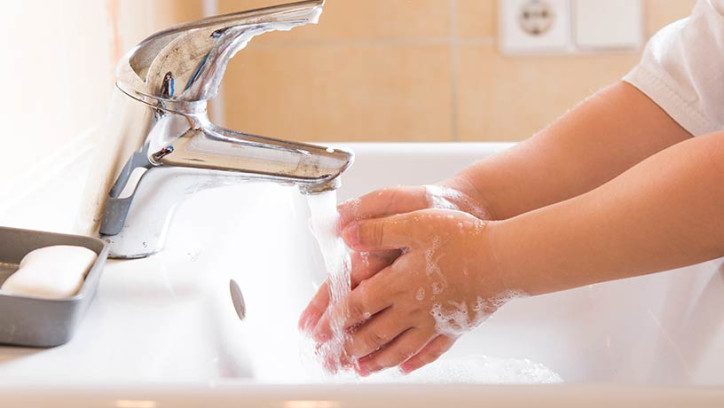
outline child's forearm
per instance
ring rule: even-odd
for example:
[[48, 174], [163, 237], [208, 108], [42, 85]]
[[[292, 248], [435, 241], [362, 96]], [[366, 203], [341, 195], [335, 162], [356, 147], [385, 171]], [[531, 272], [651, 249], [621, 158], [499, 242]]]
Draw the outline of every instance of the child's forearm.
[[603, 184], [642, 160], [668, 147], [691, 137], [689, 133], [672, 120], [663, 110], [642, 93], [629, 84], [621, 82], [601, 91], [578, 106], [549, 127], [528, 140], [505, 152], [471, 166], [456, 176], [455, 183], [468, 185], [487, 212], [497, 219], [504, 219], [579, 195]]
[[724, 131], [683, 142], [649, 158], [608, 183], [584, 195], [490, 225], [495, 256], [508, 287], [532, 294], [546, 293], [603, 281], [667, 270], [724, 256], [724, 138]]

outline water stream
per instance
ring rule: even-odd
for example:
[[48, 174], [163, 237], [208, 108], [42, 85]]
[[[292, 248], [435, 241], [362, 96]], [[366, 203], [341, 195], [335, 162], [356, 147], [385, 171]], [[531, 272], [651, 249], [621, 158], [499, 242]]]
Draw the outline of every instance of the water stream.
[[[310, 229], [318, 242], [324, 259], [326, 270], [329, 275], [330, 305], [336, 304], [349, 294], [351, 289], [350, 272], [350, 258], [349, 251], [338, 231], [339, 214], [337, 210], [337, 196], [336, 191], [330, 191], [319, 194], [307, 196], [308, 203], [311, 215], [310, 220]], [[329, 320], [332, 331], [332, 339], [316, 350], [317, 358], [334, 371], [341, 366], [340, 360], [346, 335], [341, 317], [333, 317]]]

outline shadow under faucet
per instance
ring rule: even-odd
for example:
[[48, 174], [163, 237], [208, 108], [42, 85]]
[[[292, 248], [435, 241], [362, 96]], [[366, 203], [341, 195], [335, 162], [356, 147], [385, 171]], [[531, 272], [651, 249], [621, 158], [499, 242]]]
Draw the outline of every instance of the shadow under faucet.
[[297, 185], [302, 193], [313, 194], [339, 187], [339, 177], [353, 162], [353, 153], [343, 150], [281, 140], [224, 129], [211, 123], [207, 115], [207, 101], [215, 97], [229, 60], [255, 36], [271, 31], [289, 29], [318, 21], [324, 0], [310, 0], [213, 17], [184, 24], [155, 34], [142, 42], [120, 61], [116, 86], [122, 106], [113, 107], [123, 111], [111, 113], [124, 123], [115, 129], [117, 136], [134, 142], [137, 147], [117, 175], [104, 203], [100, 233], [110, 244], [110, 256], [116, 258], [142, 258], [157, 252], [162, 248], [166, 231], [175, 207], [185, 197], [203, 189], [250, 179], [270, 181]]

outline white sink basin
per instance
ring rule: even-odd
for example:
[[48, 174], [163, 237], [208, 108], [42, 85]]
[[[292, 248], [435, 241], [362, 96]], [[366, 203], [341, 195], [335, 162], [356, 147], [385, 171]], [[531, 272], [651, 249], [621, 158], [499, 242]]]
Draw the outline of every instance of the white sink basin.
[[[67, 345], [47, 350], [0, 348], [0, 399], [13, 405], [150, 407], [163, 406], [253, 406], [263, 404], [288, 407], [397, 406], [478, 405], [482, 401], [494, 401], [501, 406], [515, 406], [529, 397], [539, 405], [576, 406], [583, 402], [605, 406], [635, 401], [635, 406], [678, 406], [711, 403], [713, 407], [724, 405], [724, 274], [721, 260], [665, 273], [511, 302], [475, 331], [462, 338], [437, 366], [448, 367], [462, 361], [492, 361], [495, 365], [527, 359], [552, 369], [565, 381], [562, 385], [517, 386], [447, 385], [384, 385], [374, 377], [362, 383], [334, 384], [340, 380], [319, 378], [316, 366], [299, 355], [305, 346], [295, 328], [298, 315], [324, 276], [322, 256], [307, 227], [308, 213], [305, 199], [292, 188], [262, 183], [243, 184], [200, 192], [183, 204], [172, 223], [165, 251], [144, 260], [112, 262], [106, 267], [96, 299], [73, 340]], [[504, 148], [505, 144], [352, 144], [358, 160], [344, 177], [341, 200], [387, 185], [431, 183], [448, 176], [470, 162]], [[228, 289], [231, 277], [239, 283], [246, 302], [247, 317], [241, 322], [233, 308]], [[486, 372], [482, 382], [489, 381], [495, 373]]]

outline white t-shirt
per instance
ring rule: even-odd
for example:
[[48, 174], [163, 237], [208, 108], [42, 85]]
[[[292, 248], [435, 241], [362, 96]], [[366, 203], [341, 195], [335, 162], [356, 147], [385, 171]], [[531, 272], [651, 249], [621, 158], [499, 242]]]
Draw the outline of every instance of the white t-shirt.
[[676, 22], [662, 29], [648, 42], [641, 62], [623, 78], [640, 90], [660, 106], [678, 123], [695, 136], [724, 130], [724, 0], [698, 0], [690, 17]]

